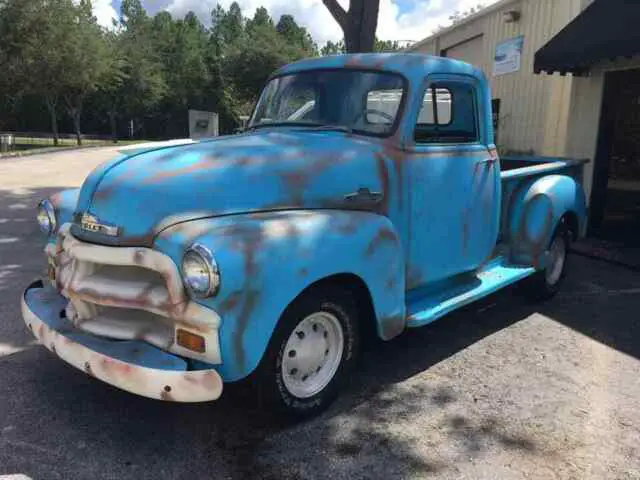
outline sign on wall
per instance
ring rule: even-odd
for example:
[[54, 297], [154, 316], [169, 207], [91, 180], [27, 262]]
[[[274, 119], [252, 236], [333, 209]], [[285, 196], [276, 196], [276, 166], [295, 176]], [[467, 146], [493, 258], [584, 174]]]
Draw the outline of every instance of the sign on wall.
[[500, 42], [496, 46], [493, 70], [493, 75], [497, 76], [520, 71], [521, 59], [524, 42], [524, 36], [520, 36]]

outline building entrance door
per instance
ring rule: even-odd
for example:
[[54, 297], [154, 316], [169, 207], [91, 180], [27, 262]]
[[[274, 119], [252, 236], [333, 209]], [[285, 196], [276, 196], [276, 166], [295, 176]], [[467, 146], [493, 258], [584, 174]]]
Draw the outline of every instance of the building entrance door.
[[597, 152], [595, 160], [595, 167], [591, 209], [591, 229], [593, 235], [612, 244], [612, 246], [624, 249], [628, 248], [639, 249], [636, 253], [640, 256], [640, 69], [612, 72], [606, 75]]

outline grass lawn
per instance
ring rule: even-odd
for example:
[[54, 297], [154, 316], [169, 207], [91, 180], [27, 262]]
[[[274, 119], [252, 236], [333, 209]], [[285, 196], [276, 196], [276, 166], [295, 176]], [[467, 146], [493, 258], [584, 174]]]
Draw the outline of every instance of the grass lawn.
[[[59, 144], [55, 146], [52, 138], [17, 136], [14, 139], [14, 146], [7, 152], [0, 152], [0, 156], [8, 156], [21, 155], [21, 152], [37, 153], [41, 150], [48, 151], [53, 148], [68, 148], [77, 146], [77, 141], [73, 138], [69, 138], [59, 139]], [[149, 140], [121, 140], [114, 144], [111, 140], [83, 139], [82, 147], [89, 146], [124, 146], [147, 142]]]

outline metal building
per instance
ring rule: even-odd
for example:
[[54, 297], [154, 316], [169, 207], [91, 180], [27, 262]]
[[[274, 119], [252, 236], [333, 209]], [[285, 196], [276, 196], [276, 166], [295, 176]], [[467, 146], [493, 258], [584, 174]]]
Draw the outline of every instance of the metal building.
[[610, 237], [636, 237], [640, 247], [640, 56], [640, 0], [503, 0], [411, 46], [408, 50], [464, 60], [483, 69], [491, 83], [498, 145], [503, 152], [586, 158], [591, 160], [585, 171], [585, 185], [590, 201], [590, 226], [596, 233], [605, 230]]

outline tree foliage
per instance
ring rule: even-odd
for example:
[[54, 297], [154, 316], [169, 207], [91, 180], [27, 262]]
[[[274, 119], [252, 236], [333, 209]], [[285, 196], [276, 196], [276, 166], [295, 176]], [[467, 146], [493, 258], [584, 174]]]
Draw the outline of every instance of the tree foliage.
[[[376, 37], [374, 43], [373, 52], [382, 53], [395, 52], [401, 50], [402, 48], [399, 41], [381, 40]], [[341, 40], [337, 42], [328, 41], [320, 50], [320, 54], [324, 56], [329, 55], [343, 54], [348, 52], [347, 51], [344, 40]]]
[[187, 109], [214, 111], [219, 114], [221, 131], [228, 132], [236, 128], [240, 116], [249, 114], [258, 94], [271, 73], [281, 65], [306, 57], [350, 51], [391, 51], [399, 49], [397, 43], [379, 41], [372, 36], [372, 47], [368, 48], [368, 34], [362, 33], [357, 40], [351, 33], [359, 28], [371, 29], [371, 5], [378, 2], [353, 0], [343, 23], [347, 26], [344, 42], [329, 43], [319, 51], [309, 32], [289, 14], [274, 20], [265, 8], [257, 8], [250, 17], [245, 17], [237, 1], [225, 8], [218, 3], [211, 13], [210, 25], [203, 24], [194, 13], [189, 12], [182, 18], [173, 18], [166, 10], [150, 16], [139, 0], [122, 0], [120, 16], [110, 29], [100, 28], [92, 14], [91, 0], [0, 0], [0, 62], [3, 72], [0, 76], [0, 129], [51, 131], [57, 136], [58, 130], [75, 132], [80, 143], [83, 131], [109, 133], [116, 139], [130, 134], [152, 138], [174, 138], [188, 135]]

